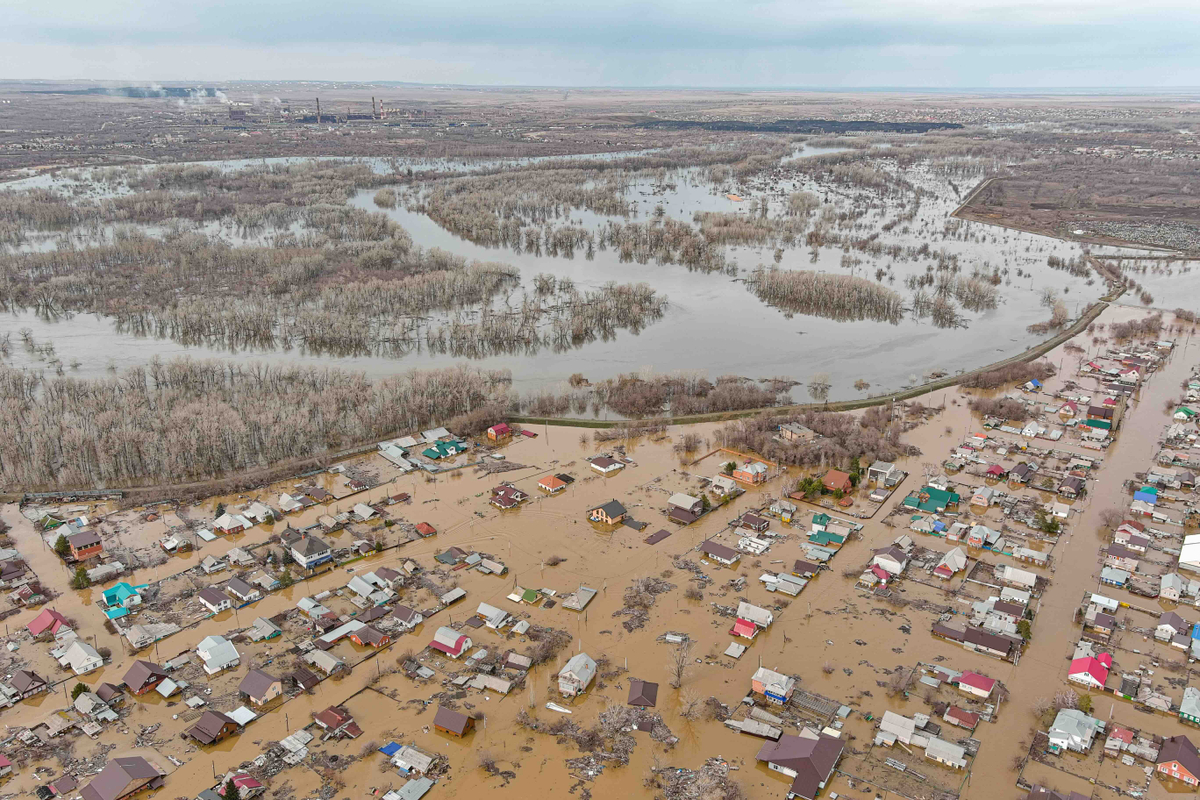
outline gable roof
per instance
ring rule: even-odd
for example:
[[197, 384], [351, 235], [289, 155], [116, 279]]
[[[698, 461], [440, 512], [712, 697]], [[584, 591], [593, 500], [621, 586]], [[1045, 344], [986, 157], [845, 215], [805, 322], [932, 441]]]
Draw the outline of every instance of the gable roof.
[[205, 744], [211, 744], [217, 740], [225, 726], [232, 724], [236, 726], [236, 722], [224, 714], [210, 709], [205, 711], [198, 720], [187, 732], [192, 737]]
[[264, 696], [273, 684], [280, 683], [279, 679], [260, 669], [251, 669], [239, 684], [238, 691], [254, 698], [259, 698]]
[[1157, 763], [1162, 764], [1176, 761], [1194, 777], [1200, 778], [1200, 757], [1194, 744], [1186, 736], [1176, 735], [1165, 740], [1158, 756]]
[[26, 625], [27, 629], [35, 637], [47, 631], [55, 635], [63, 626], [70, 627], [67, 619], [53, 608], [45, 608], [33, 620]]
[[86, 786], [80, 792], [84, 800], [115, 800], [141, 785], [163, 775], [159, 769], [139, 756], [112, 758], [100, 773]]
[[443, 706], [439, 705], [435, 715], [434, 722], [435, 727], [439, 727], [457, 734], [461, 735], [465, 733], [470, 724], [470, 718], [466, 715]]
[[132, 690], [137, 691], [157, 680], [165, 678], [167, 674], [163, 668], [152, 662], [145, 660], [136, 660], [125, 674], [122, 681]]
[[797, 774], [789, 791], [807, 800], [813, 800], [821, 787], [829, 778], [844, 748], [844, 743], [841, 739], [822, 734], [814, 734], [806, 730], [804, 735], [782, 735], [778, 741], [765, 743], [757, 755], [757, 759], [793, 770]]
[[592, 508], [591, 511], [599, 510], [604, 512], [610, 519], [626, 514], [628, 510], [618, 501], [614, 499], [600, 505]]

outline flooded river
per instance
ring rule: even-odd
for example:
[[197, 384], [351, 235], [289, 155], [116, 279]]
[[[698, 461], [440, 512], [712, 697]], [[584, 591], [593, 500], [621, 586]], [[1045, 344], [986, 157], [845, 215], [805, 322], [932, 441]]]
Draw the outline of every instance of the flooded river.
[[[1050, 316], [1040, 299], [1046, 288], [1059, 293], [1075, 316], [1103, 290], [1045, 265], [1049, 255], [1070, 258], [1080, 253], [1077, 245], [1017, 231], [949, 220], [958, 200], [935, 175], [915, 168], [908, 178], [929, 192], [915, 221], [882, 234], [884, 243], [910, 248], [926, 243], [959, 256], [963, 276], [977, 268], [1010, 270], [997, 309], [965, 314], [966, 326], [947, 331], [906, 315], [898, 324], [869, 321], [847, 323], [816, 316], [790, 316], [761, 302], [744, 283], [753, 268], [776, 263], [771, 246], [730, 246], [726, 252], [738, 275], [692, 273], [684, 265], [623, 263], [613, 250], [597, 252], [593, 260], [480, 247], [444, 230], [425, 215], [402, 207], [381, 210], [408, 230], [417, 245], [440, 248], [473, 260], [508, 262], [519, 269], [526, 288], [538, 272], [570, 278], [583, 290], [609, 282], [645, 282], [670, 300], [666, 316], [635, 334], [627, 331], [562, 352], [498, 355], [478, 360], [480, 366], [510, 369], [519, 391], [562, 387], [569, 376], [580, 372], [592, 381], [641, 370], [665, 373], [684, 371], [761, 378], [784, 376], [803, 382], [819, 372], [831, 375], [830, 399], [860, 397], [852, 384], [862, 378], [876, 394], [915, 384], [934, 371], [952, 373], [990, 363], [1027, 349], [1041, 338], [1025, 328]], [[158, 358], [182, 355], [242, 361], [251, 359], [339, 366], [379, 377], [414, 367], [444, 367], [460, 359], [419, 349], [403, 358], [318, 356], [300, 349], [232, 351], [117, 333], [108, 319], [86, 314], [50, 321], [25, 312], [0, 316], [0, 334], [12, 334], [12, 365], [46, 370], [46, 357], [21, 346], [17, 331], [30, 329], [35, 343], [51, 342], [67, 373], [85, 378]], [[828, 187], [788, 180], [768, 188], [744, 187], [739, 201], [701, 180], [696, 171], [679, 170], [670, 189], [635, 180], [627, 194], [637, 220], [648, 219], [660, 205], [668, 217], [691, 222], [693, 214], [704, 211], [741, 212], [760, 193], [777, 205], [793, 190], [828, 192]], [[824, 247], [814, 254], [800, 246], [782, 251], [779, 267], [872, 276], [877, 266], [894, 269], [894, 288], [907, 298], [904, 277], [925, 271], [924, 260], [869, 258], [848, 268], [840, 248]], [[571, 221], [593, 230], [606, 219], [589, 212], [575, 212]], [[372, 190], [359, 193], [351, 204], [375, 212]], [[833, 151], [800, 148], [797, 158]], [[807, 399], [800, 387], [792, 392], [796, 401]], [[39, 176], [41, 183], [68, 180]], [[942, 233], [953, 222], [954, 235]]]

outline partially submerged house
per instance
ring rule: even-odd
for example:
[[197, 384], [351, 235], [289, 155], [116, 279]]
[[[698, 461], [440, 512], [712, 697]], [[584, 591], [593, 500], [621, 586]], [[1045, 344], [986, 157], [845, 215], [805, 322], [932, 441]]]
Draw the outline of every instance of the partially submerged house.
[[123, 677], [123, 683], [133, 695], [141, 695], [157, 687], [161, 682], [167, 678], [167, 673], [162, 667], [146, 660], [136, 660]]
[[842, 739], [806, 728], [798, 735], [782, 735], [778, 740], [764, 744], [756, 756], [757, 760], [767, 763], [768, 768], [794, 778], [786, 797], [814, 800], [830, 779], [842, 754], [845, 744]]
[[434, 718], [434, 727], [438, 730], [457, 737], [463, 737], [474, 728], [474, 719], [466, 715], [439, 705]]
[[228, 716], [220, 712], [209, 709], [204, 712], [193, 726], [186, 731], [187, 735], [203, 745], [211, 745], [224, 740], [237, 731], [238, 723]]
[[626, 508], [618, 501], [615, 498], [607, 502], [588, 511], [588, 518], [590, 521], [597, 522], [608, 525], [614, 525], [619, 523], [624, 520], [627, 514]]
[[597, 669], [596, 662], [585, 653], [576, 653], [564, 666], [558, 673], [559, 688], [562, 695], [568, 697], [573, 697], [585, 691], [595, 677]]
[[139, 756], [111, 758], [104, 768], [93, 778], [91, 782], [80, 790], [81, 800], [121, 800], [145, 790], [157, 789], [163, 785], [165, 774], [161, 769]]
[[238, 689], [239, 693], [249, 699], [254, 705], [261, 706], [282, 695], [282, 680], [260, 669], [251, 669], [240, 683]]

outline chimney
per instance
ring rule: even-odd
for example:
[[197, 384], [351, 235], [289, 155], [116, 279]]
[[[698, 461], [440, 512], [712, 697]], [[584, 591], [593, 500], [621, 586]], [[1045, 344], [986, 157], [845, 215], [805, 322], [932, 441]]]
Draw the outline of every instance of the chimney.
[[376, 108], [376, 99], [373, 95], [372, 100], [372, 119], [378, 119]]
[[318, 124], [321, 122], [321, 114], [320, 109], [319, 96], [316, 100], [316, 120]]

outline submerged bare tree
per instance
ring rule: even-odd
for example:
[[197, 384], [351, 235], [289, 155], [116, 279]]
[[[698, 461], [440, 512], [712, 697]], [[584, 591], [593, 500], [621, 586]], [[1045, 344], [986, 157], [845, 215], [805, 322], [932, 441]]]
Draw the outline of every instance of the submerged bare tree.
[[673, 652], [668, 665], [670, 677], [670, 685], [677, 689], [683, 685], [692, 664], [691, 654], [694, 643], [689, 639], [685, 639], [679, 643]]

